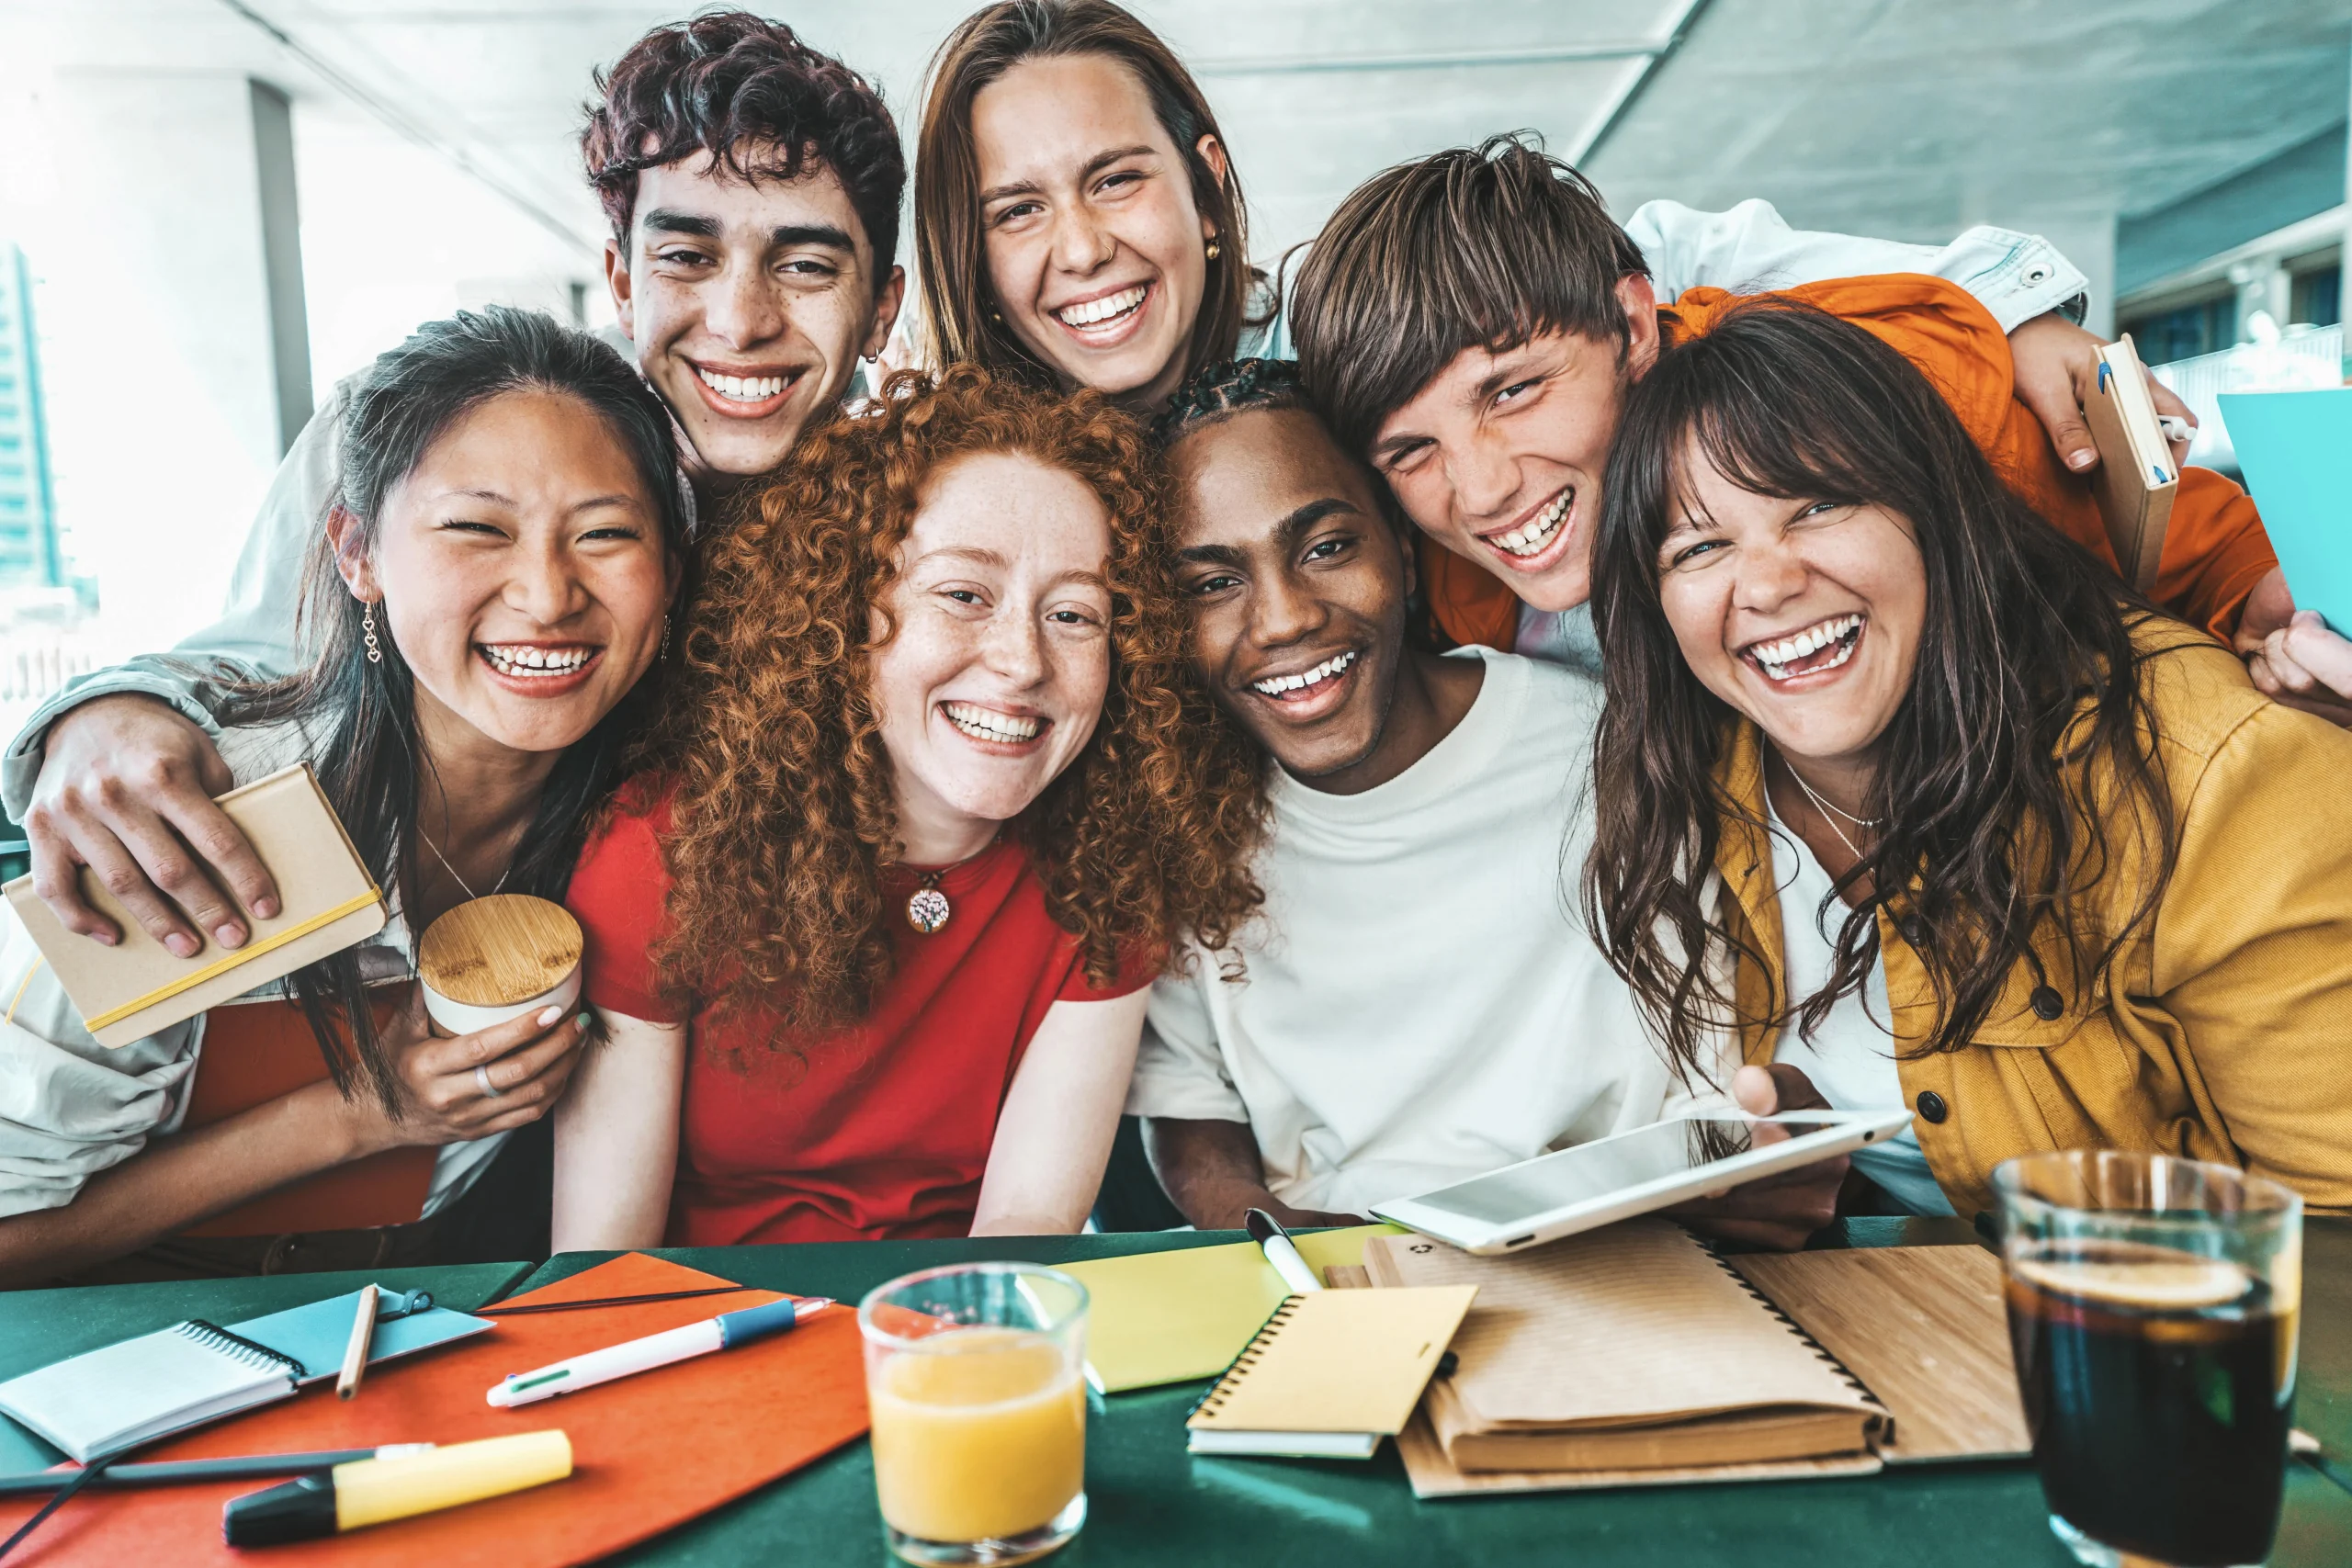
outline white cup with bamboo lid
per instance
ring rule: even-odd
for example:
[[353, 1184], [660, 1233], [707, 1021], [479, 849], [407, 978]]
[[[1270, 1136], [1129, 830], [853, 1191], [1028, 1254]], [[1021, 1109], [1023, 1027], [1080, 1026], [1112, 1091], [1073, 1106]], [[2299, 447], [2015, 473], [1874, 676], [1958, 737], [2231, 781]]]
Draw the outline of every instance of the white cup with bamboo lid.
[[418, 964], [428, 1015], [439, 1030], [452, 1036], [469, 1034], [548, 1006], [571, 1008], [581, 997], [583, 937], [576, 919], [559, 904], [528, 895], [493, 894], [461, 903], [434, 920], [420, 941]]

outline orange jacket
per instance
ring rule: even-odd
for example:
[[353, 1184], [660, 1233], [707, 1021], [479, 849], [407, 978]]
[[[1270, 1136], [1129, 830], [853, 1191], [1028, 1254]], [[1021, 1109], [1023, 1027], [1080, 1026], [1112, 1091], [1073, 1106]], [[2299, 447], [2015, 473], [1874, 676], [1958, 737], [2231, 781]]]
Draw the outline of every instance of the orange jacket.
[[[2007, 337], [1981, 303], [1956, 284], [1923, 275], [1890, 275], [1814, 283], [1780, 292], [1861, 325], [1897, 349], [1930, 378], [2010, 487], [2054, 525], [2112, 569], [2116, 562], [2088, 480], [2062, 466], [2039, 419], [2014, 396], [2014, 371]], [[2206, 469], [2186, 468], [2176, 495], [2153, 597], [2170, 613], [2229, 642], [2245, 596], [2277, 561], [2252, 501], [2228, 479]], [[1419, 551], [1421, 579], [1435, 621], [1457, 643], [1511, 648], [1518, 625], [1518, 603], [1499, 578], [1422, 536]], [[1668, 339], [1704, 334], [1724, 310], [1745, 298], [1715, 288], [1692, 288], [1658, 314]]]

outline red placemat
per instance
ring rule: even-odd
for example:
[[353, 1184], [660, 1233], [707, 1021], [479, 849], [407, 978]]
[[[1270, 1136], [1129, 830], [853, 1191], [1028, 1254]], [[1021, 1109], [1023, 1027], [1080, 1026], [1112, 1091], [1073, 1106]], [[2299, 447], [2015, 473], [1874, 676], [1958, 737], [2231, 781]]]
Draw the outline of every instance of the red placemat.
[[[554, 1568], [590, 1562], [683, 1523], [787, 1473], [865, 1432], [868, 1422], [859, 1337], [852, 1307], [828, 1308], [788, 1334], [509, 1411], [489, 1406], [485, 1391], [509, 1374], [717, 1314], [780, 1299], [778, 1292], [748, 1291], [740, 1294], [502, 1319], [496, 1330], [369, 1373], [358, 1397], [345, 1403], [322, 1382], [291, 1400], [130, 1456], [153, 1461], [363, 1447], [410, 1441], [454, 1442], [558, 1427], [571, 1437], [575, 1473], [545, 1486], [314, 1542], [238, 1551], [222, 1543], [220, 1519], [228, 1499], [279, 1483], [250, 1481], [77, 1495], [11, 1555], [11, 1566], [231, 1563], [435, 1564], [435, 1568]], [[501, 1305], [631, 1295], [730, 1283], [696, 1270], [633, 1253]], [[0, 1537], [30, 1517], [40, 1499], [0, 1501]]]

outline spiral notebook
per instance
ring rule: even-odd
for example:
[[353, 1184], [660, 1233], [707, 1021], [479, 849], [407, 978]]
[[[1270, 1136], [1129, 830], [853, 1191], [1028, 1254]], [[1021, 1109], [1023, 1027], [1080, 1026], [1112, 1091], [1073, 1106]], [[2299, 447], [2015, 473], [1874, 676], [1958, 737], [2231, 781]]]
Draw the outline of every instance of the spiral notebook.
[[[302, 1385], [335, 1375], [356, 1314], [357, 1292], [225, 1326], [194, 1319], [53, 1363], [0, 1384], [0, 1411], [79, 1461], [120, 1451], [246, 1409], [292, 1396]], [[379, 1321], [370, 1348], [369, 1366], [494, 1327], [490, 1320], [436, 1307]]]
[[1467, 1284], [1382, 1291], [1329, 1291], [1286, 1297], [1188, 1418], [1188, 1450], [1193, 1453], [1369, 1459], [1383, 1438], [1401, 1432], [1478, 1290]]
[[1481, 1294], [1456, 1338], [1457, 1368], [1437, 1381], [1398, 1445], [1418, 1495], [1868, 1472], [1889, 1463], [2017, 1456], [2027, 1441], [2007, 1349], [1997, 1259], [1972, 1247], [1889, 1248], [1721, 1259], [1670, 1222], [1648, 1218], [1611, 1226], [1526, 1253], [1479, 1258], [1421, 1237], [1380, 1237], [1366, 1246], [1368, 1283], [1385, 1288], [1475, 1282]]

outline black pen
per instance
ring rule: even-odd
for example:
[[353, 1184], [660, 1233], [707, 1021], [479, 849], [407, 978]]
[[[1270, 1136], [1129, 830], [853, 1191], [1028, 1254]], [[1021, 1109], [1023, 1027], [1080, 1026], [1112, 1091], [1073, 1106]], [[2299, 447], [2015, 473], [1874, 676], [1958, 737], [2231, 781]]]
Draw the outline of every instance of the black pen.
[[[300, 1475], [362, 1460], [396, 1458], [432, 1450], [431, 1443], [402, 1443], [376, 1448], [241, 1456], [176, 1461], [115, 1464], [89, 1481], [91, 1489], [175, 1484]], [[38, 1495], [60, 1491], [82, 1473], [77, 1470], [64, 1470], [0, 1476], [0, 1497]]]
[[1250, 1237], [1260, 1245], [1270, 1263], [1295, 1292], [1317, 1292], [1324, 1288], [1285, 1229], [1265, 1210], [1251, 1208], [1245, 1213], [1245, 1227]]

